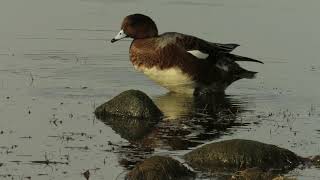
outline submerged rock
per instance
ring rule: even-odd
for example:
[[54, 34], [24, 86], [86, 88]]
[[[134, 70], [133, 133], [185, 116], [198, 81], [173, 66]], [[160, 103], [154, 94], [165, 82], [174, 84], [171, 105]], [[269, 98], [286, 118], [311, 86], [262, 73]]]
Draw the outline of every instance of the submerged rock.
[[151, 132], [155, 124], [159, 121], [162, 114], [158, 108], [148, 96], [144, 93], [140, 91], [136, 90], [129, 90], [121, 93], [107, 102], [97, 107], [95, 111], [95, 115], [103, 122], [111, 127], [116, 133], [120, 134], [121, 137], [130, 141], [136, 141], [141, 139]]
[[111, 116], [131, 117], [147, 119], [154, 118], [159, 118], [162, 114], [160, 110], [158, 108], [153, 102], [146, 94], [141, 91], [137, 90], [128, 90], [121, 93], [107, 102], [103, 104], [96, 108], [95, 113], [96, 116], [101, 119]]
[[178, 161], [173, 159], [169, 157], [159, 156], [154, 156], [145, 160], [141, 163], [137, 165], [136, 165], [134, 169], [130, 171], [126, 177], [127, 180], [178, 180], [182, 179], [184, 180], [189, 178], [191, 179], [194, 175], [194, 173], [189, 170]]
[[298, 156], [294, 153], [288, 150], [272, 145], [250, 140], [235, 139], [233, 140], [229, 140], [218, 142], [213, 143], [203, 146], [188, 153], [184, 157], [185, 159], [193, 168], [210, 171], [228, 171], [243, 170], [248, 168], [257, 167], [263, 170], [276, 169], [280, 171], [284, 171], [292, 169], [304, 161]]
[[259, 168], [250, 168], [242, 171], [238, 171], [236, 174], [231, 177], [231, 180], [296, 180], [296, 178], [291, 177], [287, 177], [279, 175], [276, 174], [269, 171], [266, 172], [262, 170]]

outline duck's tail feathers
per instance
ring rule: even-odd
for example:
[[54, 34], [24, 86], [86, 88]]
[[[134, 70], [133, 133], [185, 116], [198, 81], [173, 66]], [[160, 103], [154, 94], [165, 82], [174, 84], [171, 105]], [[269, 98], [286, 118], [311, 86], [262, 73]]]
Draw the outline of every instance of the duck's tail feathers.
[[242, 69], [241, 72], [240, 72], [236, 75], [237, 79], [241, 79], [244, 78], [248, 79], [252, 79], [256, 77], [257, 72], [245, 70], [246, 69]]
[[250, 58], [237, 55], [231, 54], [227, 54], [228, 57], [235, 61], [239, 61], [254, 62], [264, 64], [263, 62], [255, 59]]
[[229, 53], [230, 52], [232, 51], [239, 46], [241, 45], [235, 44], [227, 44], [213, 43], [215, 47], [217, 47], [220, 51]]

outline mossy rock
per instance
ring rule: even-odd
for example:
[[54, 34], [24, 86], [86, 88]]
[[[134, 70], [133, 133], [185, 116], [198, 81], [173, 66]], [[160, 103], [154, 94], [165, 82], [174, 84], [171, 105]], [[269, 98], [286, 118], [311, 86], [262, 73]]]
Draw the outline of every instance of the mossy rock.
[[159, 109], [147, 95], [141, 91], [137, 90], [128, 90], [121, 93], [107, 102], [103, 104], [96, 108], [95, 113], [96, 116], [100, 119], [104, 119], [110, 116], [132, 117], [144, 119], [149, 119], [158, 118], [163, 115]]
[[128, 173], [126, 177], [127, 180], [182, 180], [194, 177], [194, 173], [189, 170], [178, 161], [173, 159], [169, 157], [161, 156], [154, 156], [145, 160], [141, 163], [135, 166], [135, 168]]
[[267, 170], [274, 169], [281, 171], [291, 170], [298, 165], [303, 162], [303, 159], [292, 152], [288, 150], [272, 145], [250, 140], [236, 139], [231, 140], [227, 140], [213, 143], [203, 146], [188, 153], [184, 157], [190, 166], [196, 169], [208, 171], [232, 171], [243, 170], [249, 168], [258, 167], [265, 171]]

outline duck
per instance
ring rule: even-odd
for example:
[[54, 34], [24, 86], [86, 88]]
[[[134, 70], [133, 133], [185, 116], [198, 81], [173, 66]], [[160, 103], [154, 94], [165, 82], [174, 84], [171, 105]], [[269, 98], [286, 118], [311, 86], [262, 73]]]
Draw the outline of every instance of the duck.
[[166, 32], [162, 34], [158, 34], [158, 29], [154, 21], [146, 15], [142, 14], [132, 14], [124, 17], [119, 33], [110, 41], [113, 43], [125, 38], [133, 38], [130, 46], [129, 53], [130, 60], [136, 70], [142, 72], [151, 79], [171, 92], [176, 93], [191, 94], [196, 95], [210, 92], [217, 93], [224, 92], [229, 85], [238, 80], [243, 79], [250, 79], [254, 78], [257, 72], [247, 70], [241, 67], [237, 62], [242, 61], [254, 62], [264, 64], [261, 61], [254, 59], [230, 53], [240, 45], [232, 43], [223, 44], [210, 42], [194, 36], [176, 32]]

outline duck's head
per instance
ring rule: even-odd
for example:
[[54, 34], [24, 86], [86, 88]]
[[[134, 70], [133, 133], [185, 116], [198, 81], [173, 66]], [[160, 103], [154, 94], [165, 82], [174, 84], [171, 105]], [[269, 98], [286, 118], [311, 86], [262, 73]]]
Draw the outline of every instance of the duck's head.
[[158, 31], [156, 25], [153, 20], [149, 17], [145, 15], [141, 14], [133, 14], [125, 17], [122, 23], [120, 32], [111, 40], [112, 43], [124, 38], [129, 37], [135, 39], [141, 39], [153, 37], [158, 36]]

